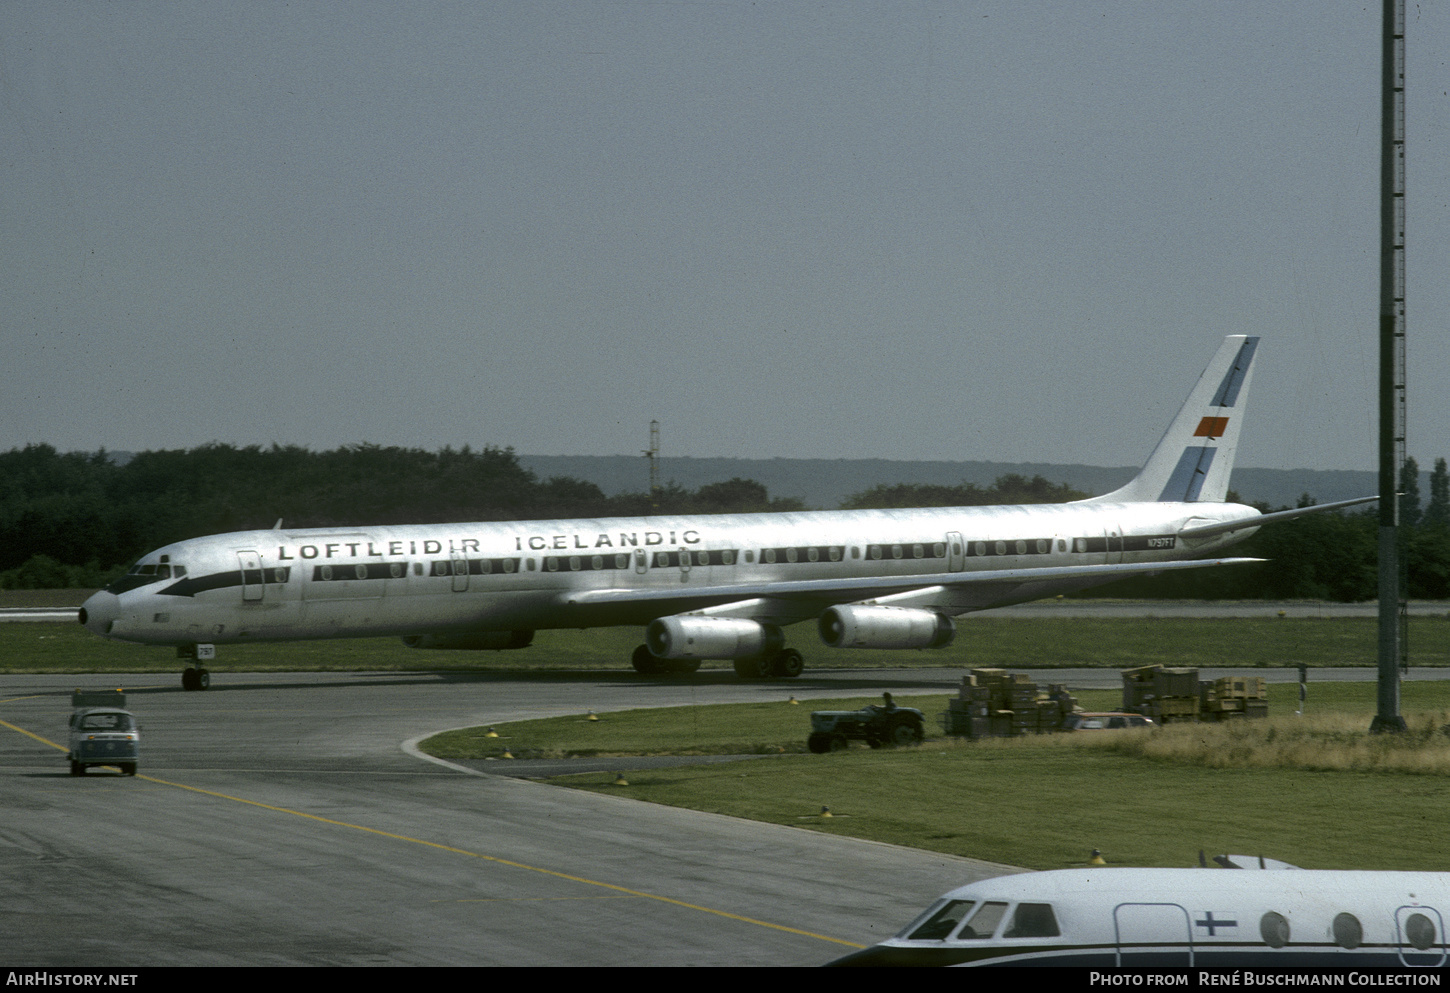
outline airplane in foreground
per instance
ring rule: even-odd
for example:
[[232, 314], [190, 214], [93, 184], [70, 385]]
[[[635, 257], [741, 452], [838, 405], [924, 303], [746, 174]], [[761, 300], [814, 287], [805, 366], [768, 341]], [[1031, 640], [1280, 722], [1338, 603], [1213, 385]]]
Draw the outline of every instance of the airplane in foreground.
[[217, 644], [396, 635], [414, 649], [524, 649], [538, 629], [638, 625], [647, 629], [631, 660], [640, 673], [693, 672], [703, 660], [730, 660], [741, 677], [799, 676], [802, 653], [785, 645], [785, 626], [815, 619], [822, 642], [832, 648], [934, 648], [949, 644], [962, 614], [1088, 588], [1127, 576], [1258, 560], [1215, 556], [1263, 524], [1366, 502], [1369, 498], [1266, 514], [1225, 500], [1259, 338], [1227, 336], [1141, 472], [1110, 494], [1058, 505], [803, 512], [305, 529], [247, 531], [179, 541], [143, 556], [126, 575], [85, 601], [79, 621], [97, 635], [128, 642], [174, 646], [187, 664], [182, 686], [205, 690]]
[[1221, 855], [1214, 860], [1235, 873], [1202, 869], [1090, 868], [1030, 872], [987, 879], [949, 891], [895, 937], [830, 963], [835, 966], [947, 966], [1224, 967], [1404, 967], [1442, 968], [1447, 958], [1444, 912], [1450, 911], [1450, 873], [1308, 870], [1276, 862]]

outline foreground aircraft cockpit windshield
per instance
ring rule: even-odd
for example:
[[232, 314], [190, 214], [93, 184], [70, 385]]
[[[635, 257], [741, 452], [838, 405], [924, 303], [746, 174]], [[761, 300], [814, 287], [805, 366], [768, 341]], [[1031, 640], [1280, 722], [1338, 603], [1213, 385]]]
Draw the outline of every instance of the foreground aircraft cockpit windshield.
[[830, 963], [836, 966], [976, 966], [1181, 967], [1403, 967], [1442, 968], [1448, 959], [1444, 915], [1450, 908], [1450, 873], [1305, 870], [1280, 862], [1221, 855], [1214, 860], [1225, 868], [1250, 870], [1229, 872], [1202, 869], [1090, 868], [1030, 872], [987, 879], [947, 892], [895, 937]]
[[822, 642], [832, 648], [934, 648], [949, 644], [962, 614], [1083, 589], [1127, 576], [1256, 560], [1215, 557], [1265, 523], [1364, 502], [1369, 498], [1262, 515], [1252, 507], [1225, 503], [1258, 337], [1227, 336], [1139, 475], [1115, 492], [1067, 504], [509, 522], [250, 531], [180, 541], [147, 554], [123, 577], [86, 601], [79, 619], [90, 632], [117, 640], [174, 647], [187, 664], [183, 687], [205, 689], [216, 644], [396, 635], [413, 648], [496, 650], [525, 648], [537, 629], [638, 625], [647, 630], [631, 661], [640, 673], [693, 672], [703, 660], [730, 660], [743, 677], [797, 676], [804, 666], [801, 653], [785, 645], [785, 626], [815, 619]]

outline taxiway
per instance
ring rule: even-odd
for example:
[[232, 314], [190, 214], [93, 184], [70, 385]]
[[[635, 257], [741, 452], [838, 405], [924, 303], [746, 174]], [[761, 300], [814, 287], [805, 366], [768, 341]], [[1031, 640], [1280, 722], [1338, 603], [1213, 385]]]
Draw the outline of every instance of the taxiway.
[[[169, 675], [126, 688], [143, 730], [141, 774], [69, 776], [62, 748], [72, 686], [111, 685], [115, 677], [0, 676], [0, 870], [8, 895], [0, 905], [1, 961], [10, 966], [238, 965], [816, 965], [879, 938], [911, 917], [946, 885], [1002, 871], [985, 863], [462, 771], [422, 760], [402, 749], [405, 739], [449, 727], [635, 706], [784, 698], [789, 694], [829, 692], [830, 679], [782, 685], [741, 683], [731, 675], [674, 683], [610, 673], [541, 677], [393, 674], [221, 674], [207, 693], [183, 693]], [[859, 693], [851, 676], [834, 693]]]
[[[63, 744], [72, 686], [114, 686], [115, 676], [0, 676], [0, 871], [8, 890], [0, 906], [0, 964], [12, 966], [241, 965], [817, 965], [887, 936], [944, 890], [1009, 867], [639, 802], [626, 797], [560, 789], [508, 776], [429, 761], [406, 749], [407, 741], [448, 728], [633, 707], [952, 691], [961, 669], [808, 671], [799, 681], [746, 683], [727, 670], [707, 670], [688, 680], [654, 679], [619, 671], [542, 674], [378, 673], [217, 674], [207, 693], [184, 693], [171, 675], [144, 677], [125, 689], [143, 730], [141, 774], [68, 776]], [[1077, 688], [1120, 686], [1116, 670], [1056, 670], [1041, 677]], [[1373, 669], [1316, 670], [1315, 679], [1372, 680]], [[1254, 670], [1274, 681], [1294, 681], [1295, 670]], [[1411, 678], [1446, 678], [1445, 670], [1416, 670]], [[801, 797], [802, 816], [819, 808]]]

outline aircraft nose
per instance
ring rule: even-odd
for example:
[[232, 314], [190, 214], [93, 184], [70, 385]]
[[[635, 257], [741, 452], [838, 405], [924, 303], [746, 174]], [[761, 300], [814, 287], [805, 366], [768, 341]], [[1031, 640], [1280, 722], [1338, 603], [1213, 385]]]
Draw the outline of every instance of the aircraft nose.
[[109, 636], [113, 623], [121, 616], [119, 597], [106, 591], [99, 591], [85, 601], [78, 615], [80, 623], [93, 633], [103, 636]]

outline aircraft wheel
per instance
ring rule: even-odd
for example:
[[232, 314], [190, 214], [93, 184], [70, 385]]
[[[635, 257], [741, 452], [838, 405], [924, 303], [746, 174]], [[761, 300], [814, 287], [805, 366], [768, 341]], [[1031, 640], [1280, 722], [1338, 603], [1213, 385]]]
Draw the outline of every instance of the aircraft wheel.
[[182, 672], [182, 687], [184, 691], [194, 691], [200, 689], [199, 685], [198, 670], [194, 667], [189, 667]]
[[661, 674], [667, 671], [668, 661], [657, 657], [651, 653], [646, 645], [640, 645], [634, 651], [631, 658], [632, 664], [636, 671], [642, 674], [653, 675]]
[[701, 665], [701, 661], [697, 659], [693, 660], [687, 659], [677, 659], [675, 660], [667, 660], [667, 671], [676, 675], [687, 675], [695, 673]]
[[202, 668], [197, 668], [196, 688], [199, 690], [207, 690], [210, 685], [210, 675], [209, 670]]
[[788, 678], [798, 677], [804, 669], [803, 657], [799, 651], [792, 649], [784, 649], [776, 654], [771, 662], [771, 674], [778, 676]]
[[762, 655], [734, 659], [733, 664], [736, 674], [742, 678], [751, 678], [755, 679], [766, 678], [772, 675], [772, 667], [770, 659]]

